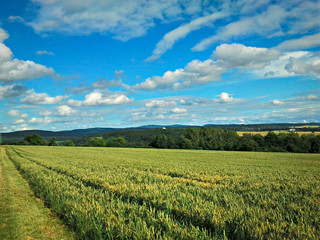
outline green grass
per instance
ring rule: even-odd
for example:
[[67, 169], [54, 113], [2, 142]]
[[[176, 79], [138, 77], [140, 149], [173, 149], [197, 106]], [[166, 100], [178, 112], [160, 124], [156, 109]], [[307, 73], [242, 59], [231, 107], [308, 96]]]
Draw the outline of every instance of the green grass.
[[61, 221], [59, 220], [45, 207], [40, 199], [35, 198], [26, 180], [24, 180], [14, 166], [12, 162], [8, 160], [4, 148], [0, 148], [0, 218], [0, 240], [10, 239], [14, 240], [25, 239], [75, 239], [74, 234], [64, 227], [62, 225]]
[[34, 192], [75, 231], [78, 237], [84, 239], [256, 239], [320, 239], [320, 154], [310, 154], [202, 151], [110, 148], [48, 147], [15, 146], [6, 148], [8, 156], [29, 182]]

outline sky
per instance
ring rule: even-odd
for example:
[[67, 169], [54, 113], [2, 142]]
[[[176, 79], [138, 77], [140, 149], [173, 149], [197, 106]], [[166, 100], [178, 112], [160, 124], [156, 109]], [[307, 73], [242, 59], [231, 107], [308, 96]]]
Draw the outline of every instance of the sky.
[[183, 124], [194, 125], [217, 124], [294, 123], [320, 122], [320, 0], [119, 0], [1, 0], [0, 8], [0, 132], [7, 132], [32, 129], [53, 130], [53, 131], [96, 127], [132, 127], [153, 124], [162, 125]]

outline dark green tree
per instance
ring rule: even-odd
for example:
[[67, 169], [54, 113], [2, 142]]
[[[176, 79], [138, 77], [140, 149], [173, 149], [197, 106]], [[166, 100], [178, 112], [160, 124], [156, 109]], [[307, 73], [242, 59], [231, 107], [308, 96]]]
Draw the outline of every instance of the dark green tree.
[[48, 144], [48, 146], [59, 146], [59, 144], [56, 140], [56, 138], [51, 138]]
[[113, 147], [126, 147], [127, 145], [127, 140], [126, 142], [125, 138], [121, 137], [117, 137], [117, 138], [112, 139], [112, 143], [111, 143]]
[[89, 140], [89, 146], [96, 147], [102, 147], [106, 146], [106, 143], [102, 137], [91, 137]]
[[320, 135], [316, 135], [318, 136], [314, 136], [314, 138], [312, 138], [311, 142], [310, 153], [320, 153]]
[[74, 141], [68, 140], [67, 140], [64, 142], [64, 146], [74, 146], [76, 145], [72, 142]]
[[254, 136], [253, 134], [253, 139], [258, 145], [258, 150], [262, 151], [266, 148], [265, 144], [265, 140], [263, 136], [259, 134], [255, 134]]
[[162, 134], [163, 135], [159, 135], [155, 136], [152, 138], [150, 144], [149, 142], [149, 146], [157, 148], [168, 148], [168, 139], [166, 135]]
[[250, 134], [243, 134], [239, 141], [238, 150], [243, 151], [256, 151], [258, 149], [259, 145], [254, 139], [252, 135]]
[[189, 128], [185, 130], [184, 137], [189, 140], [190, 140], [189, 144], [191, 149], [198, 149], [200, 146], [200, 134], [199, 129], [193, 128]]
[[31, 135], [27, 135], [24, 139], [25, 142], [29, 145], [47, 145], [46, 141], [43, 138], [36, 134], [29, 134]]
[[264, 138], [265, 142], [268, 147], [272, 147], [279, 146], [280, 143], [278, 135], [273, 132], [268, 132], [268, 133]]

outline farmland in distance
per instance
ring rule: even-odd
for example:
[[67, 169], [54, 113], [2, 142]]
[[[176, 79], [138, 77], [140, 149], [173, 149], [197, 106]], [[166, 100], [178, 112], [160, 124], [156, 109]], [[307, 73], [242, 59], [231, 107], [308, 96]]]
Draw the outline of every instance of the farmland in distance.
[[37, 196], [68, 225], [72, 228], [80, 239], [122, 239], [126, 238], [147, 239], [236, 239], [320, 239], [320, 154], [312, 154], [202, 151], [110, 148], [50, 147], [22, 146], [5, 146], [5, 153], [27, 180]]

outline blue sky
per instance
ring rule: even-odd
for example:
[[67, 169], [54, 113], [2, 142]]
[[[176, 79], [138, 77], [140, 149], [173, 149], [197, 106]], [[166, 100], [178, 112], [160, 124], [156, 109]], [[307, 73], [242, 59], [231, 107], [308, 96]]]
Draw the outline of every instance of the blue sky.
[[208, 124], [270, 123], [291, 122], [320, 122], [320, 0], [273, 1], [269, 0], [225, 0], [221, 1], [199, 0], [141, 0], [137, 1], [85, 0], [70, 1], [58, 0], [2, 0], [0, 10], [0, 131], [4, 132], [31, 129], [56, 130], [96, 127], [127, 127], [154, 124], [164, 125], [181, 124], [203, 125]]

